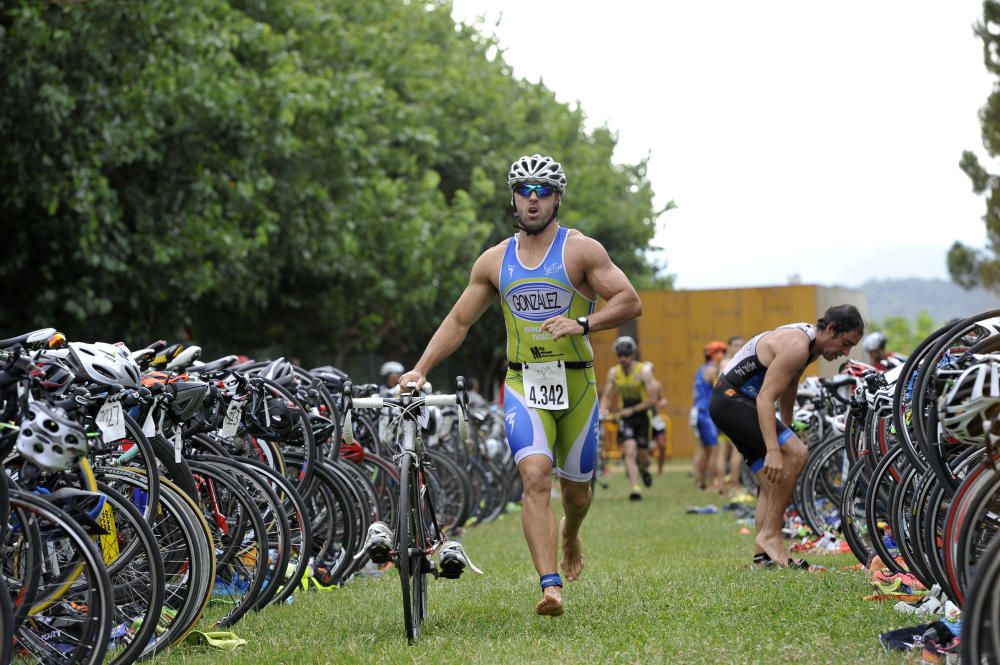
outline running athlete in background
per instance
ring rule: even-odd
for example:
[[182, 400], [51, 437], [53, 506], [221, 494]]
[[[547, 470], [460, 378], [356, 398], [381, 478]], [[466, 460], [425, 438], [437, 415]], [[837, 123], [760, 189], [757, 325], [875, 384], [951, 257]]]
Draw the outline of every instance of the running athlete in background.
[[629, 498], [634, 502], [642, 498], [639, 482], [641, 476], [643, 484], [648, 488], [652, 483], [652, 477], [649, 471], [649, 448], [652, 435], [650, 409], [655, 406], [658, 398], [651, 365], [637, 361], [637, 344], [631, 337], [623, 336], [615, 341], [614, 350], [619, 362], [609, 370], [601, 403], [602, 412], [607, 415], [614, 406], [619, 416], [618, 439], [622, 446], [626, 472], [631, 488]]
[[[821, 357], [831, 361], [846, 355], [862, 338], [864, 323], [857, 309], [851, 305], [839, 305], [828, 309], [815, 326], [808, 323], [793, 323], [756, 335], [729, 361], [713, 391], [710, 404], [710, 414], [716, 425], [729, 436], [759, 480], [761, 488], [756, 509], [755, 566], [807, 566], [803, 560], [792, 562], [784, 543], [782, 531], [784, 513], [808, 456], [807, 448], [790, 429], [800, 376], [809, 364]], [[775, 403], [779, 404], [781, 419], [776, 416]]]
[[696, 371], [693, 386], [693, 418], [694, 430], [701, 444], [701, 454], [697, 456], [695, 467], [695, 483], [703, 491], [710, 484], [715, 487], [719, 486], [721, 477], [717, 475], [717, 468], [715, 454], [718, 448], [718, 430], [709, 413], [709, 407], [713, 388], [718, 378], [721, 360], [726, 350], [726, 344], [720, 341], [712, 341], [703, 348], [704, 362]]
[[[427, 374], [461, 345], [471, 327], [500, 294], [507, 335], [507, 371], [504, 388], [506, 435], [524, 485], [522, 525], [532, 560], [540, 578], [542, 597], [536, 606], [537, 614], [555, 616], [563, 613], [562, 580], [556, 568], [558, 539], [561, 534], [563, 572], [568, 580], [578, 579], [585, 564], [579, 530], [592, 502], [590, 479], [594, 469], [599, 422], [597, 393], [589, 331], [615, 328], [641, 314], [640, 298], [623, 272], [611, 261], [603, 245], [577, 231], [561, 227], [556, 217], [568, 182], [561, 165], [549, 157], [536, 154], [517, 159], [510, 167], [507, 179], [517, 231], [514, 236], [485, 251], [474, 264], [468, 286], [438, 328], [417, 364], [399, 380], [404, 385], [425, 383]], [[565, 516], [558, 533], [550, 506], [553, 467], [559, 474]], [[600, 312], [594, 312], [597, 296], [606, 301]]]

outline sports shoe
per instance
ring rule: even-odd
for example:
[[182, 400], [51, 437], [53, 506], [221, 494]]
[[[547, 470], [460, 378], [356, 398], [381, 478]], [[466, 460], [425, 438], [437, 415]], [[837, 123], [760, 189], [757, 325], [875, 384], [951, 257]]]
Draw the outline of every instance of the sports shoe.
[[393, 538], [393, 533], [390, 527], [384, 522], [380, 521], [376, 521], [369, 527], [364, 545], [360, 551], [353, 557], [356, 560], [367, 554], [374, 563], [379, 564], [387, 563], [391, 558], [391, 553]]
[[482, 575], [482, 571], [475, 566], [471, 561], [460, 542], [452, 540], [448, 540], [440, 548], [438, 552], [438, 567], [440, 571], [439, 576], [448, 579], [458, 579], [467, 565], [474, 573]]
[[638, 501], [642, 499], [641, 491], [638, 485], [633, 486], [632, 490], [629, 495], [629, 501]]
[[645, 469], [641, 471], [642, 481], [646, 488], [651, 487], [653, 480], [651, 473]]

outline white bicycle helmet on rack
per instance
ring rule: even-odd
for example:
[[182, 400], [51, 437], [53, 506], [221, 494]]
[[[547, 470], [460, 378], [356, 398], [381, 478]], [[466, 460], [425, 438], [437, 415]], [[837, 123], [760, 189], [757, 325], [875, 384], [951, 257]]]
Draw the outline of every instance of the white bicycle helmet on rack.
[[[958, 372], [951, 385], [938, 400], [938, 413], [941, 425], [946, 433], [964, 443], [975, 445], [986, 445], [984, 433], [989, 431], [1000, 410], [1000, 356], [989, 354], [976, 357], [976, 363]], [[991, 443], [1000, 436], [991, 434]]]
[[538, 154], [529, 156], [525, 155], [514, 161], [510, 168], [508, 175], [508, 185], [512, 190], [515, 185], [526, 182], [537, 182], [552, 185], [559, 193], [564, 193], [567, 185], [567, 178], [560, 164], [551, 157]]
[[31, 401], [21, 422], [15, 450], [24, 458], [45, 471], [61, 471], [69, 469], [80, 458], [86, 455], [89, 449], [87, 436], [82, 426], [68, 417], [63, 409], [42, 401]]
[[139, 368], [132, 359], [129, 350], [123, 345], [118, 346], [101, 342], [91, 343], [69, 342], [70, 351], [69, 358], [81, 377], [102, 385], [118, 384], [125, 388], [138, 388], [140, 379]]

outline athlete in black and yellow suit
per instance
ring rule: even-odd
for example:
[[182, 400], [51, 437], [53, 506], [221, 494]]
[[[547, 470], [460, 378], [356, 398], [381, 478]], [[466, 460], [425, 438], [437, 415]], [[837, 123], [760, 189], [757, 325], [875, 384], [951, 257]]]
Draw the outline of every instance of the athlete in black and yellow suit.
[[[637, 346], [632, 337], [621, 337], [616, 340], [614, 349], [619, 361], [609, 372], [602, 400], [602, 411], [607, 414], [613, 406], [619, 406], [619, 440], [622, 444], [627, 475], [631, 485], [630, 500], [638, 500], [642, 497], [639, 482], [640, 475], [647, 488], [652, 482], [652, 477], [648, 470], [649, 462], [648, 452], [651, 433], [650, 409], [655, 406], [657, 392], [651, 367], [646, 363], [641, 363], [636, 360]], [[620, 398], [620, 405], [615, 404]]]

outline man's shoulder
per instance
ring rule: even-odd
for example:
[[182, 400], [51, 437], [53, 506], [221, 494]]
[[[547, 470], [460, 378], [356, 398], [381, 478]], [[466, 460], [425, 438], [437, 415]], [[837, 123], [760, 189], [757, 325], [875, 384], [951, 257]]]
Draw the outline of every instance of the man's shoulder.
[[802, 330], [795, 328], [779, 328], [772, 331], [766, 335], [763, 341], [775, 354], [798, 356], [799, 355], [808, 356], [809, 352], [810, 340], [808, 336], [804, 334]]
[[510, 238], [506, 238], [499, 243], [485, 250], [476, 261], [476, 267], [482, 269], [492, 269], [494, 266], [499, 272], [499, 266], [503, 259], [504, 254], [511, 240]]
[[581, 246], [588, 245], [586, 246], [595, 245], [600, 246], [600, 243], [594, 239], [588, 236], [579, 230], [574, 228], [567, 228], [567, 232], [566, 241], [567, 245]]

